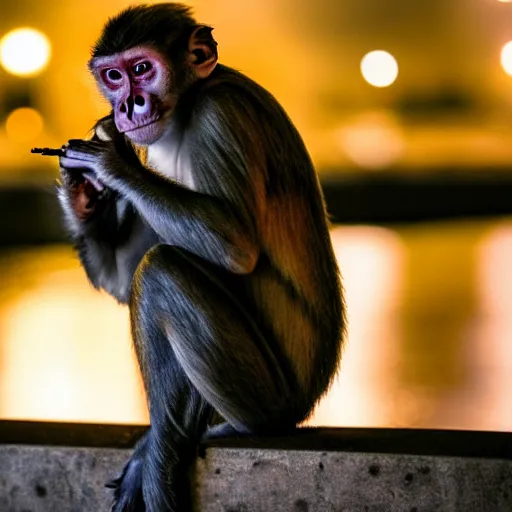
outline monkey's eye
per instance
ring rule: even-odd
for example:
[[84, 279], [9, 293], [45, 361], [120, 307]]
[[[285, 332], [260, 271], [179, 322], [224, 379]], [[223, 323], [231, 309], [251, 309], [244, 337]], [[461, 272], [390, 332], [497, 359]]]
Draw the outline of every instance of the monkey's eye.
[[115, 69], [108, 69], [105, 74], [108, 80], [112, 82], [117, 82], [121, 80], [122, 79], [122, 75], [119, 70]]
[[151, 70], [152, 66], [150, 62], [146, 61], [134, 65], [132, 69], [135, 76], [140, 76]]

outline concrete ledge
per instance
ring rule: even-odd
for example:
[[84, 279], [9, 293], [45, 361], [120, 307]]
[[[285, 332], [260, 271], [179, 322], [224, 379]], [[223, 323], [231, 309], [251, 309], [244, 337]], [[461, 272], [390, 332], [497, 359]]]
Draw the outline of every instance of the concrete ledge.
[[[374, 429], [304, 429], [291, 436], [280, 438], [242, 438], [217, 440], [203, 445], [196, 467], [195, 484], [196, 510], [203, 512], [352, 512], [422, 512], [433, 511], [462, 512], [512, 512], [512, 435], [505, 433], [426, 431]], [[51, 424], [18, 422], [0, 422], [0, 512], [69, 512], [109, 510], [110, 495], [102, 485], [120, 469], [130, 453], [129, 447], [143, 431], [144, 427]]]
[[204, 460], [199, 460], [196, 494], [199, 512], [214, 512], [350, 512], [421, 512], [434, 511], [467, 512], [512, 512], [512, 465], [510, 461], [422, 456], [361, 453], [224, 449], [211, 449]]
[[100, 512], [110, 510], [110, 497], [104, 484], [113, 477], [129, 456], [129, 450], [101, 448], [75, 448], [14, 445], [0, 445], [0, 512]]

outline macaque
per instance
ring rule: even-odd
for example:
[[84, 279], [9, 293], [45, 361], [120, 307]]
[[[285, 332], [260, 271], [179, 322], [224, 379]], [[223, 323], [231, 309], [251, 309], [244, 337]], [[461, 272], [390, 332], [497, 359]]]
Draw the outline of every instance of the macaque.
[[[102, 93], [111, 105], [111, 113], [96, 124], [92, 140], [70, 140], [60, 151], [61, 182], [59, 196], [67, 226], [90, 282], [129, 307], [133, 340], [148, 399], [150, 426], [119, 477], [109, 485], [114, 489], [113, 511], [183, 512], [190, 508], [187, 473], [202, 438], [211, 435], [264, 435], [290, 432], [306, 419], [329, 386], [339, 362], [346, 319], [340, 277], [329, 234], [326, 210], [318, 178], [300, 135], [273, 95], [241, 73], [218, 63], [217, 45], [210, 27], [196, 23], [187, 6], [169, 3], [129, 8], [109, 20], [93, 49], [89, 67]], [[215, 417], [224, 422], [214, 426]]]

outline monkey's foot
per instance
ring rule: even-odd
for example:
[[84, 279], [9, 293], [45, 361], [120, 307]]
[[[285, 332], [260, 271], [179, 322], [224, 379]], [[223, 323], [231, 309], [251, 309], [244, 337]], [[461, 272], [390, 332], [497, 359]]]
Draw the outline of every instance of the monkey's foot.
[[143, 498], [142, 489], [142, 459], [134, 456], [125, 466], [120, 476], [106, 484], [107, 488], [113, 489], [114, 500], [113, 498], [112, 512], [144, 512], [146, 509]]
[[248, 432], [243, 433], [236, 430], [233, 426], [226, 422], [212, 426], [208, 428], [202, 439], [203, 441], [221, 438], [232, 437], [239, 437], [248, 436], [251, 434]]

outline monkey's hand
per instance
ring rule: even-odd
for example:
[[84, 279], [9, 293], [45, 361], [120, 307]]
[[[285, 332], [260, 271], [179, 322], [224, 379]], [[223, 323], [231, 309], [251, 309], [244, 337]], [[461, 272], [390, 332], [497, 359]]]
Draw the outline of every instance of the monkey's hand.
[[131, 147], [119, 140], [110, 141], [71, 139], [64, 148], [65, 155], [60, 160], [62, 166], [69, 169], [89, 169], [99, 182], [107, 187], [122, 193], [128, 184], [134, 180], [139, 179], [146, 170], [142, 165]]
[[59, 199], [68, 217], [73, 216], [81, 222], [88, 220], [93, 215], [97, 208], [99, 202], [102, 198], [104, 191], [103, 185], [89, 172], [85, 168], [68, 169], [61, 161], [61, 169], [60, 174], [61, 178], [59, 186]]

